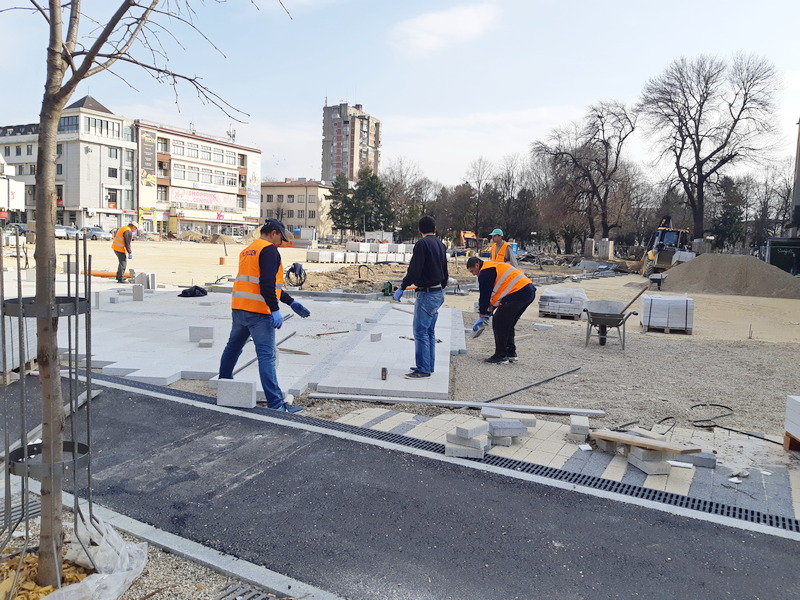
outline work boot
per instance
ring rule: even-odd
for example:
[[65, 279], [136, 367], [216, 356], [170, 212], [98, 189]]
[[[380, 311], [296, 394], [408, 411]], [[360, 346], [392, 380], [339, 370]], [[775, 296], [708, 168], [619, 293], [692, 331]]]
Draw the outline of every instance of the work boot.
[[509, 364], [509, 359], [504, 356], [500, 356], [494, 355], [484, 360], [485, 363], [494, 364]]
[[509, 354], [507, 357], [509, 362], [514, 363], [518, 361], [518, 356], [515, 352], [514, 354]]

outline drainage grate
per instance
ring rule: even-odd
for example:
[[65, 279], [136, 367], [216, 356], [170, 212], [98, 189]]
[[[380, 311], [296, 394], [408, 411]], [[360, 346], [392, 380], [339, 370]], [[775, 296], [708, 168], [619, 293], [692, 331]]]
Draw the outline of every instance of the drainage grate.
[[[215, 600], [267, 600], [279, 598], [278, 596], [243, 586], [240, 584], [232, 583], [219, 591], [217, 596], [215, 596]], [[282, 598], [287, 598], [282, 596]]]
[[[486, 455], [482, 460], [468, 459], [479, 463], [525, 473], [572, 484], [683, 508], [709, 514], [723, 516], [794, 532], [800, 532], [800, 520], [793, 518], [773, 515], [759, 511], [729, 505], [705, 499], [696, 498], [619, 482], [498, 456]], [[314, 426], [440, 454], [444, 454], [444, 445], [397, 434], [389, 433], [297, 414], [292, 415], [258, 407], [248, 411], [290, 421], [303, 423]], [[215, 405], [215, 399], [193, 393], [101, 375], [93, 375], [100, 380], [122, 382], [133, 387]]]

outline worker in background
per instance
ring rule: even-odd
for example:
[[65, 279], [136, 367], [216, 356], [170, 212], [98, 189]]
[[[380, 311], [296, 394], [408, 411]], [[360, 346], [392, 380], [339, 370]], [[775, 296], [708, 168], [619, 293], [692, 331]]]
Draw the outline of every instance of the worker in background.
[[444, 302], [444, 289], [448, 282], [447, 256], [445, 246], [436, 235], [435, 220], [430, 216], [424, 216], [419, 220], [418, 229], [422, 237], [415, 245], [407, 272], [394, 296], [395, 301], [400, 301], [405, 289], [412, 285], [416, 286], [416, 297], [413, 321], [413, 331], [415, 343], [415, 367], [403, 377], [409, 379], [429, 378], [434, 371], [436, 338], [435, 329], [439, 309]]
[[126, 283], [125, 272], [127, 265], [127, 261], [133, 258], [131, 246], [133, 235], [138, 229], [138, 224], [133, 222], [125, 226], [118, 228], [112, 240], [112, 248], [116, 255], [118, 260], [118, 267], [116, 275], [117, 282], [122, 283]]
[[518, 268], [519, 266], [510, 244], [503, 240], [503, 233], [502, 229], [496, 228], [490, 234], [492, 240], [490, 260], [492, 262], [504, 262], [509, 263], [513, 266]]
[[506, 364], [510, 362], [517, 362], [518, 358], [515, 342], [515, 326], [523, 313], [534, 300], [536, 289], [531, 281], [523, 272], [507, 263], [484, 261], [476, 257], [470, 257], [467, 262], [467, 270], [478, 278], [479, 294], [479, 318], [473, 326], [473, 332], [484, 326], [492, 315], [492, 325], [495, 342], [495, 353], [483, 362], [492, 364]]
[[278, 301], [288, 304], [296, 314], [303, 318], [310, 316], [310, 311], [290, 296], [283, 288], [284, 271], [278, 247], [289, 240], [285, 227], [279, 220], [267, 219], [260, 231], [260, 237], [256, 239], [240, 253], [238, 273], [234, 281], [232, 293], [232, 327], [229, 339], [221, 357], [219, 371], [219, 379], [233, 379], [234, 368], [246, 342], [252, 336], [258, 360], [259, 373], [268, 408], [291, 413], [300, 412], [303, 408], [286, 403], [277, 379], [275, 330], [281, 327], [284, 319], [279, 309]]

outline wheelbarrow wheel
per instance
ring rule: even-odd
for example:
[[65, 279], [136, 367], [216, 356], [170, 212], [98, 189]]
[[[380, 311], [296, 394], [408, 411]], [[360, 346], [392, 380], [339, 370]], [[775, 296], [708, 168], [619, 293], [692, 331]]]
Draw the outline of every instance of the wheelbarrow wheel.
[[606, 343], [607, 330], [607, 326], [605, 325], [600, 325], [598, 326], [599, 338], [599, 345], [604, 346]]

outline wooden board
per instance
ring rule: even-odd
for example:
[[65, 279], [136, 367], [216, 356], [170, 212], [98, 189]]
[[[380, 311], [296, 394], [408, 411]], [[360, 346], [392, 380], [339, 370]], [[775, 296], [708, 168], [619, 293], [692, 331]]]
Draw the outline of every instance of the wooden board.
[[608, 441], [675, 454], [683, 454], [698, 453], [702, 451], [702, 448], [684, 446], [624, 433], [609, 431], [611, 430], [600, 430], [589, 433], [590, 438]]

